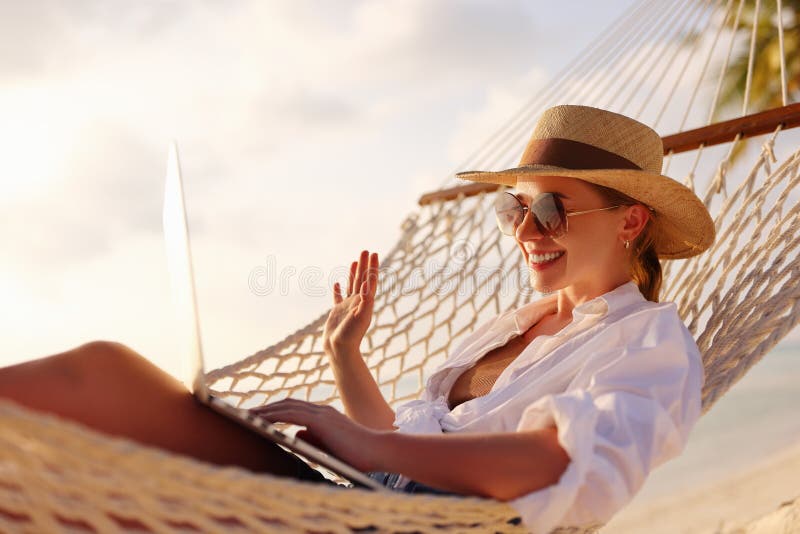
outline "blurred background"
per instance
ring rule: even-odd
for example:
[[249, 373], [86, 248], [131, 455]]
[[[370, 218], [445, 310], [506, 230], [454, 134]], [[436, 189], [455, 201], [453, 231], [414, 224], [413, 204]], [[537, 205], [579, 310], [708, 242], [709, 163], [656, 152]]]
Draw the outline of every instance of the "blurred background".
[[[31, 1], [0, 0], [0, 227], [0, 297], [2, 301], [0, 363], [6, 364], [59, 351], [91, 339], [114, 339], [130, 345], [171, 373], [180, 373], [171, 334], [171, 308], [161, 231], [161, 205], [168, 142], [179, 141], [195, 257], [200, 309], [209, 367], [228, 363], [277, 341], [326, 311], [332, 299], [330, 286], [363, 248], [385, 253], [400, 235], [399, 226], [422, 193], [436, 188], [480, 141], [632, 2], [586, 3], [580, 11], [546, 2], [323, 2]], [[249, 282], [252, 271], [271, 270], [270, 281]], [[569, 29], [551, 22], [571, 19]]]

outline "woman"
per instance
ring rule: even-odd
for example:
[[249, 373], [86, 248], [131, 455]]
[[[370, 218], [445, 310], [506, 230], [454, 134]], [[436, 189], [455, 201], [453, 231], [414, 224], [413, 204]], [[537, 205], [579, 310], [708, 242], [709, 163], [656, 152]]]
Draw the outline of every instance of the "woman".
[[[500, 192], [496, 205], [499, 228], [514, 238], [530, 271], [530, 285], [547, 296], [493, 318], [467, 337], [429, 379], [422, 399], [401, 405], [395, 413], [382, 396], [358, 349], [370, 323], [378, 278], [378, 257], [365, 251], [351, 267], [347, 289], [334, 284], [334, 303], [325, 326], [324, 340], [346, 413], [298, 400], [284, 400], [254, 410], [268, 419], [307, 426], [304, 435], [349, 463], [400, 490], [478, 495], [510, 502], [530, 528], [545, 532], [557, 525], [585, 526], [604, 523], [633, 497], [653, 468], [681, 452], [699, 415], [703, 368], [698, 349], [672, 303], [657, 303], [662, 274], [658, 258], [682, 258], [702, 253], [714, 240], [714, 225], [704, 205], [690, 190], [661, 174], [662, 140], [652, 129], [621, 115], [582, 106], [560, 106], [546, 111], [536, 126], [519, 167], [505, 171], [460, 173], [466, 179], [514, 186], [517, 193]], [[194, 403], [183, 387], [125, 346], [97, 341], [62, 354], [0, 370], [0, 396], [86, 423], [94, 428], [213, 462], [313, 480], [321, 478], [291, 455]]]

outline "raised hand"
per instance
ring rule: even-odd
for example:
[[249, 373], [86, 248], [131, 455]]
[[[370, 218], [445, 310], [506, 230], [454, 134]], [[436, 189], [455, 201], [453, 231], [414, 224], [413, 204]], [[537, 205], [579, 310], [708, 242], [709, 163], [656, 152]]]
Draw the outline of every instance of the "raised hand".
[[326, 353], [332, 356], [341, 351], [358, 351], [361, 342], [371, 322], [375, 295], [378, 283], [378, 255], [365, 250], [361, 253], [358, 261], [351, 264], [349, 275], [348, 286], [344, 295], [338, 282], [333, 285], [333, 296], [334, 304], [330, 312], [325, 325], [323, 335], [323, 347]]

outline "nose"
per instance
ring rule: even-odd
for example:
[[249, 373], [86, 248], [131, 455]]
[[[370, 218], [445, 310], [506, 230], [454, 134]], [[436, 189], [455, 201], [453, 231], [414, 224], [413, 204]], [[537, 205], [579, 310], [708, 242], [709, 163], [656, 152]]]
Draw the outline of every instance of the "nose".
[[521, 242], [544, 238], [545, 236], [539, 229], [530, 210], [527, 210], [522, 220], [516, 229], [515, 234], [517, 241]]

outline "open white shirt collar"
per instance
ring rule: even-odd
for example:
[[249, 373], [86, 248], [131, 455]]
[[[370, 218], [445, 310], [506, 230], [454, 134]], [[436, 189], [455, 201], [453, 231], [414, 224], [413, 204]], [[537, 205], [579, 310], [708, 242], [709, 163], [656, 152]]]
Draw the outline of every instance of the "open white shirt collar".
[[[573, 322], [578, 322], [589, 316], [601, 318], [610, 313], [628, 306], [645, 300], [638, 287], [633, 281], [629, 281], [606, 293], [578, 305], [573, 308], [572, 312]], [[544, 316], [555, 311], [558, 297], [557, 293], [553, 293], [510, 312], [497, 319], [501, 321], [509, 319], [514, 321], [516, 334], [520, 334], [526, 331]]]

